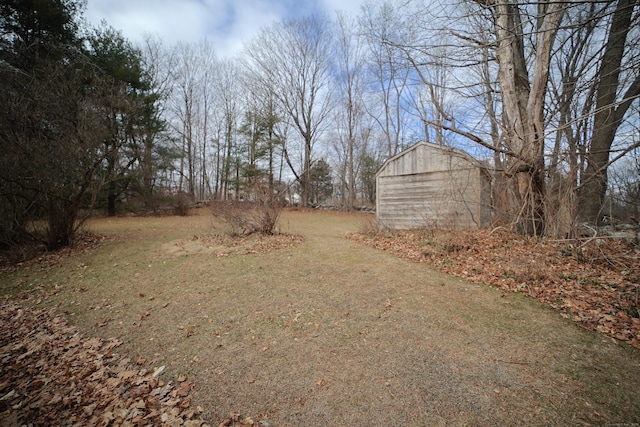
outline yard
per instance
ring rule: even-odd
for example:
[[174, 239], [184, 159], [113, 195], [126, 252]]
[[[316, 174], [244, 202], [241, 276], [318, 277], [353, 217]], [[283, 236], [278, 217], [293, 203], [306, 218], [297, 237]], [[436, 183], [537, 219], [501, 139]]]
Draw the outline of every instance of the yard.
[[[281, 230], [288, 235], [235, 242], [213, 236], [217, 226], [207, 213], [185, 217], [96, 219], [87, 228], [102, 237], [94, 246], [67, 256], [44, 257], [1, 275], [0, 286], [8, 307], [16, 299], [21, 306], [52, 309], [82, 331], [85, 339], [99, 338], [108, 360], [112, 351], [126, 356], [132, 365], [122, 366], [122, 372], [153, 372], [162, 366], [166, 367], [157, 377], [165, 384], [173, 383], [183, 400], [173, 405], [203, 409], [197, 416], [212, 426], [230, 418], [230, 413], [241, 413], [270, 426], [331, 425], [596, 425], [640, 422], [640, 352], [627, 343], [587, 329], [536, 299], [438, 272], [431, 266], [399, 257], [406, 243], [385, 242], [385, 252], [346, 235], [366, 229], [372, 218], [362, 214], [286, 211], [281, 218]], [[3, 336], [0, 346], [0, 412], [27, 411], [7, 404], [16, 394], [10, 395], [12, 361], [2, 355], [19, 346]], [[150, 379], [149, 391], [161, 386], [156, 380]], [[101, 404], [91, 409], [100, 418]], [[141, 394], [142, 412], [148, 400]], [[33, 407], [32, 414], [47, 408]], [[35, 353], [20, 358], [27, 362]]]

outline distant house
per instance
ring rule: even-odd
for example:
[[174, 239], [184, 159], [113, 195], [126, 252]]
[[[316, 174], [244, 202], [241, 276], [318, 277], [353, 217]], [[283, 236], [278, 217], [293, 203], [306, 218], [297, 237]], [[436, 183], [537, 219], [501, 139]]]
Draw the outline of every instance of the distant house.
[[378, 224], [385, 228], [402, 229], [425, 227], [459, 230], [487, 227], [491, 225], [491, 177], [486, 167], [468, 154], [459, 149], [421, 142], [386, 161], [376, 175], [376, 212]]

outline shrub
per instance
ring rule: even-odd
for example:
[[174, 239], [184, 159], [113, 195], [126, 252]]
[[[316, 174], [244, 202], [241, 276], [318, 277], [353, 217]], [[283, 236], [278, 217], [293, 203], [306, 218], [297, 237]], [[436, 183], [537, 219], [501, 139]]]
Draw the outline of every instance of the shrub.
[[179, 192], [175, 197], [175, 202], [174, 211], [175, 215], [182, 216], [188, 216], [190, 211], [191, 199], [189, 195], [183, 192]]
[[256, 234], [269, 235], [276, 233], [277, 228], [277, 224], [282, 208], [276, 197], [268, 191], [255, 191], [252, 195], [253, 201], [226, 201], [218, 200], [213, 205], [213, 216], [228, 226], [230, 235], [235, 236]]

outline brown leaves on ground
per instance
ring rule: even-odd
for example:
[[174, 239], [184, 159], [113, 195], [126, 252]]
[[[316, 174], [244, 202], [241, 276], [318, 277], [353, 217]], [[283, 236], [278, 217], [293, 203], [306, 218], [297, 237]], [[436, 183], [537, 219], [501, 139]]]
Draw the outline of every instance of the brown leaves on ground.
[[38, 426], [61, 425], [130, 426], [155, 425], [206, 426], [200, 418], [201, 407], [191, 408], [190, 395], [194, 383], [181, 376], [177, 385], [163, 382], [159, 377], [164, 368], [148, 369], [141, 366], [146, 362], [140, 358], [136, 366], [128, 359], [112, 351], [122, 343], [115, 338], [108, 340], [84, 338], [63, 319], [45, 310], [23, 308], [14, 303], [6, 303], [0, 307], [0, 415], [1, 425], [27, 425]]
[[232, 413], [230, 416], [218, 424], [218, 427], [268, 427], [272, 424], [266, 420], [255, 421], [252, 417], [245, 417], [240, 414]]
[[255, 233], [247, 236], [236, 236], [232, 237], [224, 235], [214, 235], [207, 237], [201, 237], [206, 240], [209, 239], [219, 242], [223, 245], [232, 248], [239, 248], [237, 254], [265, 253], [274, 250], [286, 249], [295, 247], [301, 244], [304, 240], [303, 236], [293, 234], [279, 233], [268, 235]]
[[304, 240], [303, 236], [283, 233], [279, 233], [268, 235], [255, 233], [248, 235], [232, 236], [225, 234], [213, 234], [197, 235], [187, 239], [182, 239], [165, 244], [163, 247], [167, 252], [177, 255], [185, 255], [201, 253], [207, 254], [211, 254], [217, 257], [223, 257], [227, 256], [266, 253], [271, 251], [296, 247], [301, 244]]
[[444, 272], [476, 282], [487, 283], [506, 291], [518, 292], [535, 298], [561, 311], [563, 316], [580, 323], [589, 329], [598, 331], [611, 337], [628, 342], [636, 348], [640, 348], [640, 247], [623, 240], [603, 238], [567, 241], [526, 238], [499, 228], [494, 230], [451, 232], [419, 230], [349, 234], [350, 238], [414, 261], [429, 263]]

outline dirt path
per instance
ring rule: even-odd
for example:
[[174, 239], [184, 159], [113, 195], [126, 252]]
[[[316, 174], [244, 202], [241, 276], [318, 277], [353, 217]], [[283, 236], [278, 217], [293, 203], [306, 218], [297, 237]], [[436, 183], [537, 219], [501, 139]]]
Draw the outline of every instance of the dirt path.
[[[412, 263], [344, 238], [346, 232], [359, 230], [368, 217], [329, 213], [287, 212], [282, 218], [282, 230], [305, 236], [301, 246], [258, 254], [216, 256], [200, 251], [178, 255], [167, 250], [166, 244], [209, 230], [207, 221], [193, 217], [176, 224], [175, 219], [156, 219], [153, 228], [141, 222], [131, 229], [123, 222], [94, 224], [98, 231], [119, 233], [120, 238], [88, 255], [66, 262], [39, 281], [45, 288], [65, 282], [63, 288], [46, 302], [57, 306], [89, 334], [106, 337], [117, 336], [134, 359], [141, 357], [156, 365], [166, 365], [168, 376], [184, 375], [196, 382], [193, 404], [205, 407], [204, 418], [214, 425], [233, 411], [269, 420], [274, 426], [367, 425], [580, 425], [640, 422], [640, 398], [636, 392], [640, 377], [640, 356], [628, 346], [583, 329], [531, 299], [502, 293], [488, 286], [472, 284], [434, 271], [424, 264]], [[34, 276], [23, 279], [35, 286]]]

